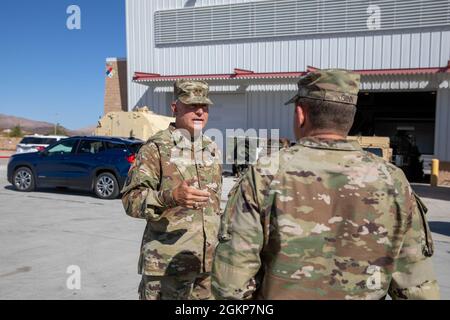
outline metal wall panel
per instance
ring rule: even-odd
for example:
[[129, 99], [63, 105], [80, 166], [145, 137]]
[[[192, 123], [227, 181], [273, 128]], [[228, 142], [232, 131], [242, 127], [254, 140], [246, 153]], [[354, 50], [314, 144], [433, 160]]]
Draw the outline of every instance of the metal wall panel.
[[[401, 68], [441, 66], [446, 65], [450, 57], [450, 27], [444, 27], [414, 31], [378, 31], [371, 34], [303, 36], [292, 37], [283, 39], [262, 39], [251, 42], [243, 40], [231, 42], [192, 44], [186, 46], [181, 44], [168, 47], [155, 47], [153, 27], [153, 19], [155, 11], [160, 10], [182, 8], [186, 5], [205, 6], [247, 2], [249, 1], [213, 0], [204, 1], [182, 0], [126, 0], [127, 16], [128, 71], [130, 76], [136, 71], [169, 74], [231, 73], [234, 68], [250, 69], [257, 72], [302, 71], [309, 65], [322, 68], [336, 67], [354, 69]], [[149, 94], [145, 94], [147, 87], [132, 83], [130, 78], [129, 87], [129, 102], [130, 108], [144, 103], [159, 109], [159, 103], [166, 101]]]
[[[205, 42], [242, 39], [253, 40], [260, 38], [292, 36], [363, 32], [369, 32], [374, 29], [395, 30], [450, 25], [450, 3], [446, 0], [373, 0], [369, 2], [365, 1], [345, 0], [338, 1], [334, 0], [275, 0], [222, 5], [189, 7], [156, 11], [154, 17], [154, 28], [156, 45], [172, 45], [179, 43]], [[375, 14], [380, 18], [376, 26], [370, 22]]]
[[253, 128], [257, 130], [262, 129], [278, 129], [280, 136], [295, 140], [293, 132], [293, 118], [294, 108], [291, 106], [284, 106], [284, 103], [290, 99], [294, 94], [294, 92], [278, 91], [267, 91], [263, 92], [259, 91], [247, 92], [247, 105], [248, 115], [247, 113], [248, 128]]
[[450, 138], [450, 89], [442, 89], [437, 92], [436, 114], [435, 135], [435, 156], [442, 161], [450, 161], [450, 146], [449, 142]]
[[[170, 93], [155, 93], [145, 86], [133, 83], [131, 77], [136, 71], [165, 74], [193, 74], [232, 73], [234, 67], [263, 72], [303, 71], [309, 66], [324, 68], [370, 69], [428, 67], [445, 66], [450, 58], [450, 30], [448, 26], [398, 31], [377, 31], [369, 33], [339, 34], [334, 35], [328, 34], [312, 36], [294, 36], [280, 39], [264, 38], [254, 41], [242, 40], [183, 45], [185, 44], [156, 47], [153, 29], [154, 23], [153, 19], [155, 11], [182, 8], [186, 5], [205, 6], [250, 2], [247, 0], [126, 0], [129, 104], [130, 108], [147, 105], [158, 113], [169, 114]], [[291, 94], [285, 91], [276, 92], [260, 86], [246, 95], [248, 110], [248, 126], [256, 128], [280, 128], [282, 136], [293, 138], [290, 113], [292, 108], [280, 108], [282, 104]], [[450, 149], [448, 145], [450, 114], [450, 96], [447, 91], [441, 91], [438, 95], [436, 134], [436, 146], [437, 154], [450, 161]]]

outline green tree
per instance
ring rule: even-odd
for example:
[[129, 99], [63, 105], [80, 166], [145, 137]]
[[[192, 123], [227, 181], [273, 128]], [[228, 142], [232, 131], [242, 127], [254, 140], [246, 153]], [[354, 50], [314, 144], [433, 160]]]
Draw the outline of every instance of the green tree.
[[23, 133], [21, 128], [20, 125], [16, 125], [12, 130], [9, 135], [9, 137], [23, 137], [24, 133]]

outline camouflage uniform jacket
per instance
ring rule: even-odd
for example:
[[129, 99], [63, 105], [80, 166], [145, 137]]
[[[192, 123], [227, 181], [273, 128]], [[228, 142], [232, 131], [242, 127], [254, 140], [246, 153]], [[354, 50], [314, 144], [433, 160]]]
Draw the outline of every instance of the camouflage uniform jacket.
[[[413, 192], [402, 171], [378, 157], [361, 149], [357, 142], [305, 138], [298, 141], [297, 145], [260, 160], [256, 166], [250, 168], [237, 185], [231, 190], [228, 203], [222, 218], [220, 241], [215, 253], [212, 284], [216, 298], [245, 299], [251, 298], [268, 299], [383, 299], [388, 292], [393, 299], [439, 298], [439, 289], [434, 275], [430, 257], [433, 252], [433, 245], [425, 215], [426, 208]], [[279, 158], [279, 166], [271, 170], [269, 163], [273, 165]]]
[[[222, 184], [220, 157], [215, 143], [205, 136], [198, 140], [201, 145], [197, 148], [192, 148], [194, 144], [171, 125], [168, 129], [161, 131], [152, 137], [140, 150], [133, 165], [130, 169], [127, 181], [124, 188], [122, 201], [127, 214], [132, 217], [146, 219], [147, 223], [143, 237], [139, 265], [139, 273], [154, 276], [210, 272], [214, 250], [217, 243], [217, 236], [220, 223], [220, 200]], [[191, 180], [196, 177], [198, 181], [194, 186], [200, 189], [209, 191], [211, 195], [207, 206], [202, 209], [194, 209], [178, 206], [174, 203], [171, 195], [174, 188], [185, 180]], [[198, 150], [196, 160], [192, 162], [193, 150]]]

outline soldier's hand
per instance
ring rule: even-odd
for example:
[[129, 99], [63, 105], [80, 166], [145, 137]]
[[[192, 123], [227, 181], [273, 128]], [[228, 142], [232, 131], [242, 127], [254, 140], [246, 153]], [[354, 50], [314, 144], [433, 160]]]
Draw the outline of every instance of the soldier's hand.
[[175, 188], [172, 193], [173, 198], [177, 205], [193, 209], [198, 209], [204, 206], [208, 202], [210, 195], [210, 193], [190, 186], [188, 181], [183, 181], [180, 185]]

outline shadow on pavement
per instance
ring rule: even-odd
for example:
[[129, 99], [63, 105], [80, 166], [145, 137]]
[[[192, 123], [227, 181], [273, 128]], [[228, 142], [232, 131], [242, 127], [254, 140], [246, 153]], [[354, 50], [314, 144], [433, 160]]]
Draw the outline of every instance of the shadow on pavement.
[[450, 236], [450, 222], [430, 221], [432, 222], [428, 221], [429, 225], [432, 232], [447, 236]]
[[431, 187], [430, 185], [418, 184], [411, 184], [411, 185], [413, 189], [420, 197], [429, 198], [433, 199], [440, 200], [450, 201], [450, 188], [448, 187]]
[[[74, 196], [83, 196], [98, 199], [94, 194], [87, 191], [72, 189], [61, 187], [57, 187], [59, 188], [36, 188], [35, 192], [51, 194], [71, 195]], [[23, 193], [21, 192], [16, 190], [12, 185], [8, 185], [3, 188], [10, 191], [14, 191], [18, 193]], [[28, 193], [24, 193], [22, 194], [33, 195], [34, 192], [29, 192]]]

